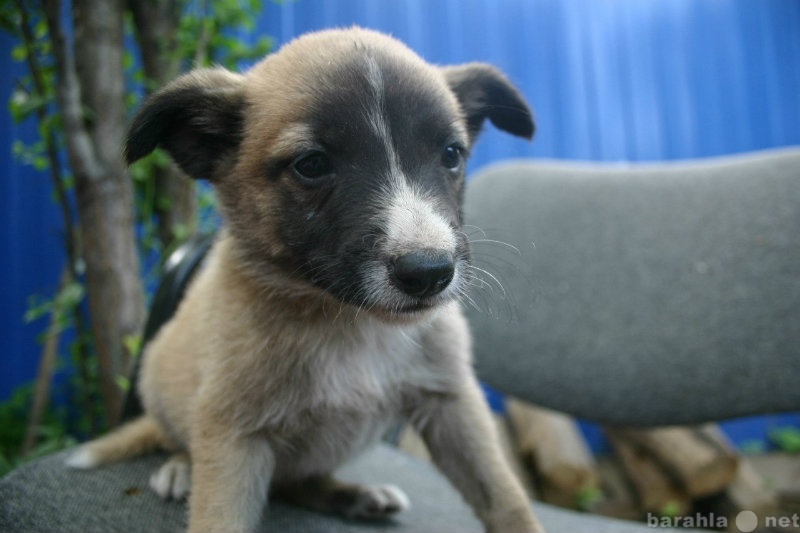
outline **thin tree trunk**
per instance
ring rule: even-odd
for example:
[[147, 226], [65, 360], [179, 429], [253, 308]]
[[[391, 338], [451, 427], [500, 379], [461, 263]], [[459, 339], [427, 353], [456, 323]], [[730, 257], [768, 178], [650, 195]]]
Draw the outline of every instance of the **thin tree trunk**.
[[[133, 16], [137, 39], [141, 52], [143, 67], [151, 89], [155, 89], [174, 79], [180, 72], [180, 59], [177, 49], [177, 34], [183, 2], [172, 0], [131, 0], [128, 4]], [[155, 211], [158, 216], [158, 233], [162, 243], [166, 248], [179, 237], [176, 230], [181, 226], [189, 233], [194, 231], [197, 223], [195, 183], [184, 175], [172, 161], [168, 167], [157, 169], [154, 176], [156, 188], [156, 202]]]
[[[37, 433], [42, 421], [46, 407], [49, 401], [53, 375], [58, 357], [58, 347], [61, 337], [61, 332], [59, 320], [62, 313], [61, 304], [61, 299], [57, 297], [54, 301], [54, 308], [51, 314], [41, 355], [39, 359], [39, 366], [36, 379], [33, 399], [21, 451], [23, 457], [30, 453], [36, 445]], [[58, 294], [60, 295], [73, 280], [68, 266], [62, 273]]]
[[121, 156], [126, 124], [124, 100], [123, 51], [123, 1], [119, 0], [98, 1], [73, 0], [74, 52], [70, 49], [62, 24], [62, 6], [60, 0], [46, 0], [45, 5], [58, 77], [58, 99], [62, 114], [68, 157], [74, 176], [81, 235], [84, 246], [88, 300], [100, 376], [101, 392], [108, 421], [112, 426], [118, 421], [122, 402], [122, 392], [116, 384], [116, 376], [127, 373], [130, 359], [123, 342], [126, 336], [140, 334], [144, 316], [144, 303], [134, 230], [133, 194], [131, 182]]

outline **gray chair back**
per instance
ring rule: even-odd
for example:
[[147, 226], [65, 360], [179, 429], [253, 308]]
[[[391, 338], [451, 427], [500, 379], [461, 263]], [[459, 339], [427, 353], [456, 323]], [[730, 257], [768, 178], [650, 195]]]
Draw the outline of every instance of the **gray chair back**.
[[794, 148], [680, 163], [630, 165], [516, 161], [489, 167], [477, 175], [467, 186], [466, 216], [476, 267], [470, 302], [465, 302], [474, 333], [478, 374], [492, 386], [538, 403], [590, 419], [614, 424], [657, 425], [715, 420], [762, 412], [800, 410], [800, 149]]

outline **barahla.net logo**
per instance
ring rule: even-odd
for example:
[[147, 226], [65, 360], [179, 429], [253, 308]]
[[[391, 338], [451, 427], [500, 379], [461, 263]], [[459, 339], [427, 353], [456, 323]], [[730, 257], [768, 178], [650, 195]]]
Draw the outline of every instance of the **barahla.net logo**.
[[[728, 517], [717, 515], [713, 513], [707, 514], [698, 513], [693, 516], [661, 516], [648, 513], [646, 523], [649, 528], [684, 528], [728, 530]], [[763, 523], [756, 513], [747, 509], [738, 513], [733, 521], [737, 531], [744, 533], [752, 533], [762, 523], [764, 528], [800, 528], [800, 515], [796, 514], [789, 516], [769, 516], [763, 517]]]

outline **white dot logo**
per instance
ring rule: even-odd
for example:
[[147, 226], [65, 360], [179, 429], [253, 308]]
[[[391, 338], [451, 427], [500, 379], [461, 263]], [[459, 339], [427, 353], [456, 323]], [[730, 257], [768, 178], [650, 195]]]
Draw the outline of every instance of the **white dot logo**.
[[758, 525], [758, 516], [753, 511], [746, 510], [739, 512], [735, 519], [735, 524], [738, 530], [744, 533], [749, 533], [755, 530]]

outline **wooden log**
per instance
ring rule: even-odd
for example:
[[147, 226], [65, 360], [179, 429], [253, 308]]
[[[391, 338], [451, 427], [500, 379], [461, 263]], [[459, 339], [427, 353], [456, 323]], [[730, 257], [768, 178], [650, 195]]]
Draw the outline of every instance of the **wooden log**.
[[555, 504], [575, 508], [578, 504], [581, 497], [589, 492], [599, 490], [599, 484], [596, 463], [576, 422], [567, 415], [539, 407], [511, 398], [506, 400], [509, 418], [518, 450], [524, 461], [533, 471], [544, 500]]
[[686, 492], [691, 498], [702, 498], [721, 492], [733, 482], [736, 476], [739, 460], [738, 454], [727, 441], [717, 426], [712, 423], [697, 427], [671, 427], [643, 430], [626, 429], [617, 431], [617, 435], [627, 439], [652, 457]]
[[800, 513], [800, 458], [795, 454], [783, 452], [772, 452], [768, 453], [745, 457], [744, 461], [752, 464], [756, 471], [762, 478], [766, 486], [775, 493], [780, 506], [794, 512]]
[[736, 519], [742, 511], [748, 511], [754, 513], [758, 519], [758, 531], [766, 530], [769, 525], [765, 522], [767, 517], [776, 517], [782, 515], [777, 495], [765, 482], [763, 478], [749, 460], [741, 459], [735, 480], [724, 492], [699, 501], [698, 508], [707, 513], [726, 517], [728, 525], [728, 531], [740, 531], [736, 524]]
[[633, 491], [632, 487], [625, 474], [620, 463], [609, 457], [597, 459], [597, 464], [602, 494], [602, 498], [586, 511], [605, 516], [626, 520], [638, 520], [642, 515], [639, 509], [637, 498]]
[[691, 508], [692, 501], [688, 494], [662, 469], [659, 463], [655, 461], [653, 457], [629, 439], [627, 430], [607, 429], [606, 433], [623, 468], [626, 476], [633, 487], [637, 497], [641, 514], [651, 513], [659, 515], [686, 516]]
[[753, 512], [759, 517], [775, 516], [778, 512], [778, 500], [774, 491], [770, 490], [760, 475], [749, 461], [741, 461], [735, 480], [722, 496], [722, 501], [730, 507], [729, 515], [733, 520], [742, 510], [748, 510]]

